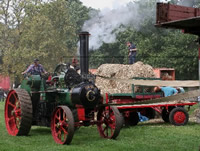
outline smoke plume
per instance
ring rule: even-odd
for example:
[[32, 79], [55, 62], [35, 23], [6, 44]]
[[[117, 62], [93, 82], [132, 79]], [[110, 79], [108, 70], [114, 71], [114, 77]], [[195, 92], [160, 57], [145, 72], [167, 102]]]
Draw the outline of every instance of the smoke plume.
[[178, 5], [187, 6], [187, 7], [191, 7], [195, 4], [194, 0], [180, 0], [182, 1], [178, 2]]
[[[116, 34], [124, 30], [128, 27], [135, 28], [133, 29], [140, 30], [141, 26], [145, 20], [151, 17], [151, 18], [155, 16], [156, 8], [156, 0], [155, 1], [155, 6], [151, 7], [147, 7], [145, 10], [145, 5], [150, 5], [150, 4], [149, 0], [142, 0], [142, 3], [136, 2], [130, 2], [124, 6], [119, 7], [116, 9], [105, 9], [98, 12], [94, 11], [91, 11], [90, 14], [91, 19], [85, 22], [83, 27], [82, 29], [83, 31], [87, 31], [91, 34], [90, 39], [90, 49], [94, 50], [99, 48], [103, 43], [111, 43], [115, 42], [116, 38]], [[139, 8], [143, 7], [143, 9]], [[147, 8], [152, 8], [150, 9]]]

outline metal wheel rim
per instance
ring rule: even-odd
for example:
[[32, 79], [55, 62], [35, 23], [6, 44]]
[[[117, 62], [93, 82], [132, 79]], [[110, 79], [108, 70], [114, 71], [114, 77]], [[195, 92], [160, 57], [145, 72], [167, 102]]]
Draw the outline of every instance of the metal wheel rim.
[[182, 112], [181, 111], [177, 111], [174, 115], [174, 121], [179, 124], [185, 123], [184, 122], [186, 118], [186, 115]]
[[56, 143], [61, 144], [65, 144], [67, 140], [68, 132], [68, 119], [66, 114], [64, 110], [60, 107], [54, 112], [52, 124], [52, 134]]
[[15, 91], [14, 90], [10, 92], [7, 97], [5, 107], [5, 121], [7, 130], [10, 135], [16, 136], [18, 134], [21, 121], [21, 107], [19, 99]]
[[113, 138], [111, 137], [115, 134], [114, 133], [116, 126], [116, 121], [115, 116], [113, 111], [109, 108], [110, 109], [102, 110], [101, 112], [101, 116], [99, 120], [99, 122], [97, 126], [101, 136], [105, 138]]

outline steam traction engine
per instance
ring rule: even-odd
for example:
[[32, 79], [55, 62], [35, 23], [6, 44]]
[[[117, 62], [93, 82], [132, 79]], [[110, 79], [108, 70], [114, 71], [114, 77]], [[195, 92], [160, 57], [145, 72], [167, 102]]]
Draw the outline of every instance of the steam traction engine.
[[75, 129], [81, 126], [87, 126], [96, 124], [101, 137], [106, 138], [115, 139], [118, 135], [122, 126], [122, 118], [117, 108], [109, 106], [103, 103], [103, 100], [100, 94], [100, 90], [91, 82], [87, 81], [88, 69], [88, 56], [89, 32], [82, 32], [80, 35], [80, 54], [81, 76], [75, 70], [68, 67], [64, 64], [57, 65], [53, 75], [48, 78], [47, 80], [39, 75], [32, 75], [24, 79], [21, 84], [21, 88], [11, 90], [7, 97], [5, 107], [5, 121], [7, 130], [10, 135], [16, 136], [28, 134], [32, 125], [45, 126], [50, 126], [51, 128], [52, 135], [56, 143], [63, 144], [71, 144]]

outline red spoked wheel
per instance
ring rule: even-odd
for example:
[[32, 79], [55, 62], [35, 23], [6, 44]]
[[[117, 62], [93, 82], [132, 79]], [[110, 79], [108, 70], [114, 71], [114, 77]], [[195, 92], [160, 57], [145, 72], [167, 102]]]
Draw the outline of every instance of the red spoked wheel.
[[97, 127], [101, 137], [105, 138], [114, 139], [119, 135], [120, 131], [121, 128], [123, 124], [123, 120], [122, 116], [117, 108], [118, 107], [104, 107], [100, 108], [98, 113], [97, 116], [98, 124], [97, 122]]
[[16, 90], [11, 90], [8, 94], [7, 98], [6, 99], [4, 115], [5, 117], [5, 122], [7, 130], [9, 134], [14, 136], [21, 135], [27, 135], [29, 132], [31, 127], [32, 121], [32, 103], [29, 95], [28, 92], [22, 89], [14, 89]]
[[74, 121], [72, 113], [70, 109], [66, 106], [58, 106], [54, 111], [52, 118], [51, 125], [51, 129], [52, 135], [56, 143], [61, 144], [70, 144], [72, 140], [74, 133]]
[[177, 107], [175, 108], [170, 112], [169, 116], [169, 120], [171, 124], [178, 126], [182, 126], [187, 124], [189, 117], [189, 116], [186, 110], [182, 107]]

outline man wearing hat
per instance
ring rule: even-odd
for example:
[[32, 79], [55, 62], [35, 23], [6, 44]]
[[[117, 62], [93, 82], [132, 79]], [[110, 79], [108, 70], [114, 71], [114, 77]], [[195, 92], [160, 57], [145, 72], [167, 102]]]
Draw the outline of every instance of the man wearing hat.
[[34, 59], [34, 64], [32, 64], [23, 72], [21, 73], [23, 74], [30, 73], [32, 75], [41, 75], [42, 73], [47, 74], [47, 73], [41, 64], [39, 64], [39, 60], [38, 59]]

